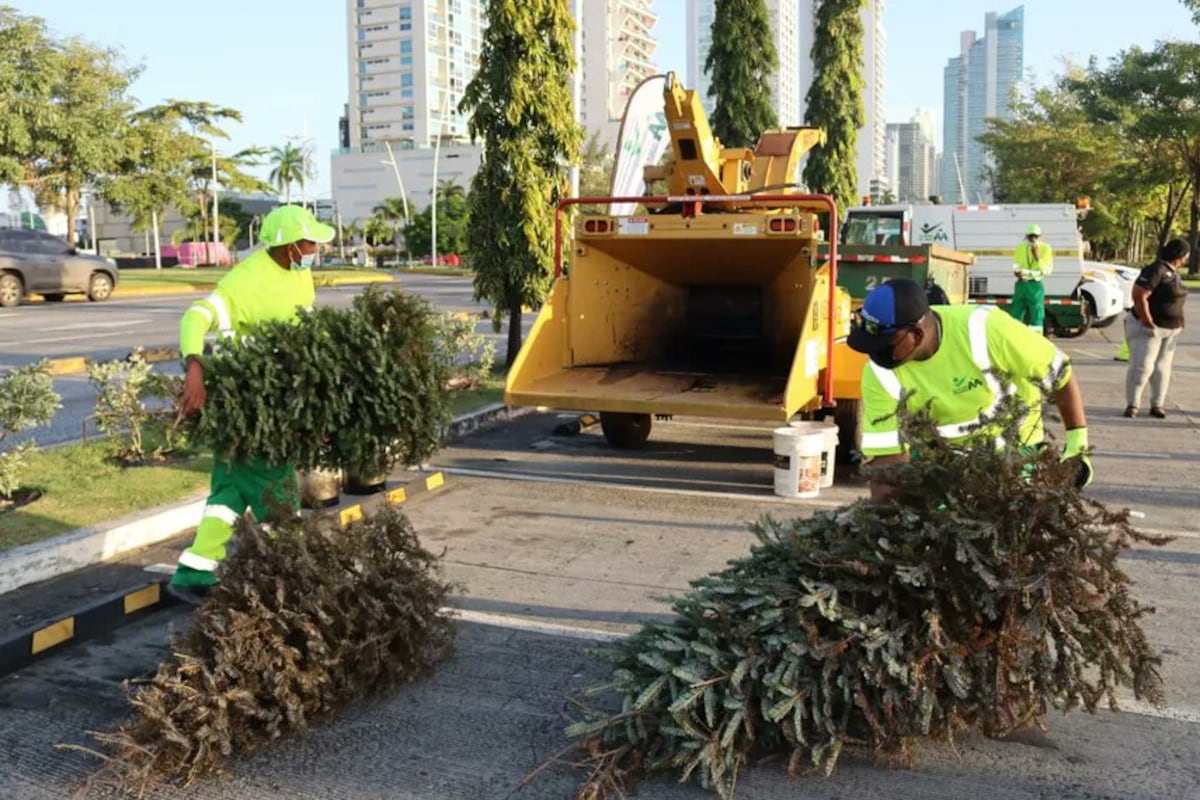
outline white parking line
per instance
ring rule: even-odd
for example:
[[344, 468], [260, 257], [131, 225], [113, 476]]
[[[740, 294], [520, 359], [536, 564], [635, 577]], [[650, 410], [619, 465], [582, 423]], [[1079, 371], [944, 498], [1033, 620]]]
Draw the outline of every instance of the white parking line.
[[495, 479], [570, 485], [581, 485], [670, 495], [767, 502], [823, 508], [837, 508], [847, 504], [841, 501], [809, 500], [795, 500], [776, 496], [772, 494], [756, 494], [643, 486], [596, 479], [564, 478], [541, 474], [499, 470], [486, 470], [436, 466], [432, 467], [451, 475]]
[[124, 326], [130, 326], [147, 324], [151, 321], [147, 319], [133, 319], [129, 320], [101, 321], [78, 323], [41, 328], [39, 332], [51, 332], [75, 330], [92, 330], [98, 328], [114, 328]]

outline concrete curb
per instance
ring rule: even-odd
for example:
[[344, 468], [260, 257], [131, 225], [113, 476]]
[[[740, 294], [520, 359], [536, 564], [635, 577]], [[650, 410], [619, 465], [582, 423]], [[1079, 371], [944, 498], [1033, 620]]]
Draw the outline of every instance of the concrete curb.
[[187, 501], [144, 511], [104, 525], [80, 529], [40, 542], [15, 548], [0, 555], [0, 595], [26, 585], [62, 575], [168, 539], [197, 524], [205, 504], [203, 495], [198, 493]]
[[[74, 571], [171, 538], [196, 525], [204, 508], [204, 493], [198, 493], [186, 501], [144, 511], [104, 525], [72, 531], [44, 541], [16, 548], [0, 554], [0, 595], [26, 585]], [[499, 403], [454, 418], [443, 432], [443, 442], [449, 442], [474, 432], [534, 412], [533, 408], [515, 408]], [[354, 518], [360, 504], [339, 510], [344, 523]], [[425, 491], [431, 491], [441, 485], [439, 478], [431, 478], [436, 485], [424, 485]], [[392, 497], [389, 502], [403, 502]]]
[[[215, 283], [202, 284], [179, 283], [160, 286], [138, 287], [118, 287], [112, 291], [111, 299], [126, 299], [140, 297], [190, 294], [209, 292], [214, 288]], [[398, 281], [394, 275], [375, 275], [358, 278], [345, 277], [325, 279], [319, 278], [319, 273], [314, 273], [314, 279], [318, 289], [324, 286], [367, 285], [378, 283], [393, 283]], [[45, 303], [44, 299], [35, 292], [25, 297], [24, 303]], [[87, 298], [82, 295], [67, 295], [62, 302], [86, 302]]]

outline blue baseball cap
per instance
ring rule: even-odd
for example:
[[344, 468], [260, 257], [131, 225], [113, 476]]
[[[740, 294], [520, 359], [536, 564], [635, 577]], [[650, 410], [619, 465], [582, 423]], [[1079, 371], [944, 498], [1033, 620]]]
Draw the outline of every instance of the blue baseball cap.
[[898, 331], [911, 327], [919, 323], [930, 310], [925, 290], [915, 282], [905, 279], [893, 279], [872, 290], [865, 299], [862, 307], [855, 317], [847, 341], [848, 346], [855, 351], [869, 355], [891, 346], [892, 338]]

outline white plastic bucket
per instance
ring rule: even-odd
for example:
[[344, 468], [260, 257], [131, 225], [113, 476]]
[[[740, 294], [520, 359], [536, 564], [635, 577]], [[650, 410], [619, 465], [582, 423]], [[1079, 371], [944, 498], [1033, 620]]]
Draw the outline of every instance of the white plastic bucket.
[[821, 421], [791, 421], [790, 426], [804, 433], [811, 433], [818, 432], [824, 437], [821, 457], [820, 488], [828, 488], [833, 486], [836, 461], [836, 450], [839, 442], [837, 425], [833, 419], [828, 419]]
[[782, 497], [800, 499], [813, 498], [819, 495], [821, 476], [821, 456], [824, 446], [825, 435], [823, 431], [811, 431], [789, 426], [774, 429], [774, 484], [775, 494]]

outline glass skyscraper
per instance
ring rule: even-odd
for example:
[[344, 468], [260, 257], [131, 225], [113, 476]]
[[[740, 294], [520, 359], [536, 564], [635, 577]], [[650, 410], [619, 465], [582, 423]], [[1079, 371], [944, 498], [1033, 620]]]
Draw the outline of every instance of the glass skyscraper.
[[973, 204], [991, 202], [991, 190], [984, 179], [986, 153], [976, 138], [987, 131], [987, 118], [1011, 119], [1011, 99], [1023, 74], [1024, 7], [1020, 6], [1004, 14], [988, 13], [985, 19], [985, 34], [981, 39], [971, 30], [960, 36], [960, 54], [948, 60], [944, 73], [944, 141], [940, 192], [945, 202]]

